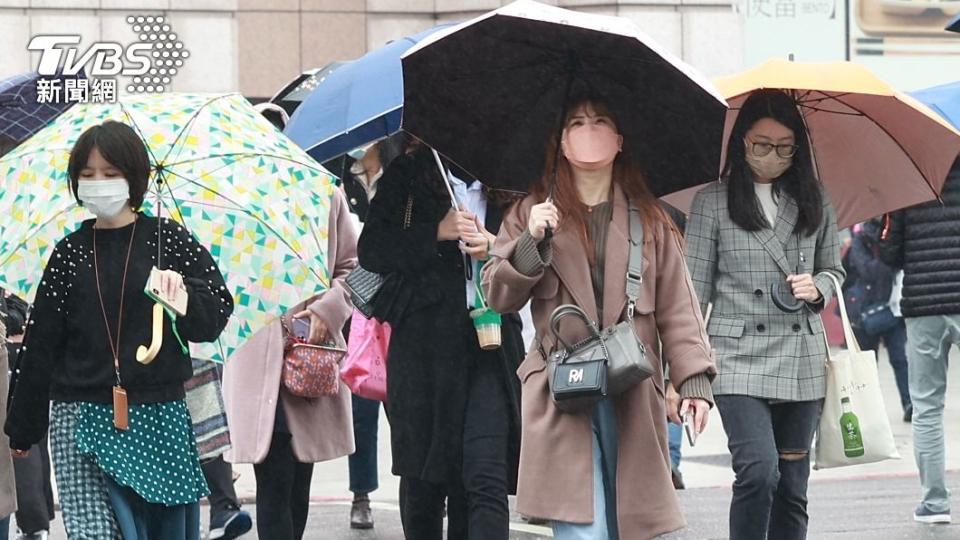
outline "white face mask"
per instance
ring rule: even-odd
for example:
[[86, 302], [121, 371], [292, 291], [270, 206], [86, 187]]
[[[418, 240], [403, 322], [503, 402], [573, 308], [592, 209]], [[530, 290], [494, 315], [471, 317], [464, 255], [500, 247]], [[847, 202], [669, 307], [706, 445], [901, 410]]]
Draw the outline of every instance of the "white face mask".
[[98, 218], [111, 218], [119, 215], [129, 200], [129, 185], [124, 178], [117, 179], [97, 180], [79, 180], [77, 194], [83, 206], [93, 213]]

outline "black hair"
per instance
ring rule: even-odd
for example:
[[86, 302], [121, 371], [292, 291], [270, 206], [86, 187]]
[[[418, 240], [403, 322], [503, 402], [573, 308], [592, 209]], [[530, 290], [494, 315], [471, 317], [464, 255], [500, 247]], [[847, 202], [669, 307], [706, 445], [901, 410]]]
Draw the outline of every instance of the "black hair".
[[143, 141], [131, 127], [123, 123], [111, 120], [90, 128], [83, 132], [72, 149], [69, 160], [68, 171], [72, 191], [79, 204], [78, 189], [78, 180], [82, 170], [86, 168], [91, 151], [96, 148], [106, 161], [122, 172], [129, 186], [130, 197], [129, 201], [132, 208], [137, 210], [141, 207], [147, 190], [151, 168], [148, 153]]
[[747, 133], [757, 121], [769, 117], [792, 130], [798, 148], [792, 160], [792, 164], [773, 184], [774, 193], [785, 193], [795, 200], [800, 210], [794, 232], [808, 236], [814, 234], [819, 228], [823, 219], [823, 197], [820, 184], [814, 169], [806, 126], [794, 98], [782, 90], [760, 90], [750, 94], [741, 107], [727, 144], [727, 156], [723, 174], [729, 185], [727, 193], [729, 214], [732, 221], [745, 230], [757, 231], [768, 225], [755, 193], [753, 174], [746, 161], [746, 146], [744, 142]]

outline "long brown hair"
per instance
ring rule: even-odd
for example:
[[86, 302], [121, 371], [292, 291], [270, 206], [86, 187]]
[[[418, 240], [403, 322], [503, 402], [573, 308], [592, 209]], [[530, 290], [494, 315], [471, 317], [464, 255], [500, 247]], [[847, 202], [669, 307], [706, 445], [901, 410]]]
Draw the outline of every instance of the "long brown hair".
[[[619, 131], [620, 125], [611, 108], [602, 99], [595, 97], [585, 97], [574, 101], [561, 117], [548, 144], [543, 173], [540, 180], [532, 186], [531, 195], [538, 201], [545, 201], [550, 194], [550, 188], [553, 183], [552, 173], [556, 162], [556, 184], [553, 193], [553, 202], [562, 217], [558, 228], [571, 228], [576, 231], [582, 242], [590, 263], [595, 264], [591, 243], [586, 226], [588, 207], [580, 200], [571, 165], [562, 152], [556, 152], [561, 130], [568, 123], [573, 114], [583, 106], [588, 105], [599, 115], [608, 116]], [[641, 167], [634, 158], [632, 145], [625, 143], [623, 149], [615, 158], [612, 175], [613, 182], [619, 185], [627, 197], [639, 210], [643, 221], [645, 238], [660, 239], [658, 233], [662, 224], [679, 236], [676, 226], [662, 208], [650, 190]]]

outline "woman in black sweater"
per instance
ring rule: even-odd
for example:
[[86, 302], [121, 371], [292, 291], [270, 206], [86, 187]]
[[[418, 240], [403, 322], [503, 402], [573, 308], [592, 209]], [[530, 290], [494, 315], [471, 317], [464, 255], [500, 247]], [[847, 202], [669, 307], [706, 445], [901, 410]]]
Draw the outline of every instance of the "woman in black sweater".
[[[196, 539], [199, 535], [199, 499], [207, 493], [184, 399], [183, 382], [192, 375], [191, 362], [186, 343], [216, 340], [234, 307], [221, 273], [207, 250], [183, 227], [171, 221], [152, 218], [138, 212], [146, 192], [150, 168], [146, 149], [137, 134], [125, 124], [109, 121], [82, 134], [70, 155], [69, 174], [72, 190], [79, 203], [97, 216], [58, 243], [47, 262], [28, 323], [24, 346], [14, 373], [12, 399], [5, 429], [15, 456], [21, 456], [47, 432], [48, 421], [56, 476], [67, 534], [71, 538], [143, 538]], [[171, 299], [178, 288], [185, 287], [189, 298], [185, 316], [163, 318], [162, 346], [151, 363], [138, 362], [137, 348], [151, 344], [154, 301], [142, 293], [152, 267], [162, 268], [162, 294]], [[48, 417], [49, 401], [53, 401], [52, 422]]]

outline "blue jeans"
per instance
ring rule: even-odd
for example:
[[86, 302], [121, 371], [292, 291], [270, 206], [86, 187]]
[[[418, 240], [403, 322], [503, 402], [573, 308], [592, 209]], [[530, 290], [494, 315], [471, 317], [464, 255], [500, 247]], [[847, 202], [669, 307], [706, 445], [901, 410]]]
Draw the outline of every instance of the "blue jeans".
[[887, 350], [890, 364], [894, 372], [901, 405], [904, 408], [911, 403], [910, 395], [908, 362], [906, 352], [907, 332], [904, 320], [900, 319], [897, 325], [886, 333], [872, 336], [867, 334], [860, 328], [854, 328], [855, 336], [862, 349], [878, 351], [881, 339]]
[[809, 453], [820, 416], [822, 401], [778, 402], [742, 395], [716, 395], [715, 399], [728, 439], [728, 447], [732, 456], [732, 466], [736, 474], [729, 516], [729, 538], [740, 540], [802, 540], [806, 538], [808, 520], [807, 507], [807, 490], [810, 467]]
[[667, 426], [668, 430], [668, 440], [671, 463], [673, 468], [679, 468], [681, 457], [681, 452], [683, 433], [683, 429], [682, 425], [673, 423], [668, 421]]
[[555, 540], [585, 540], [606, 539], [615, 540], [619, 538], [618, 529], [616, 490], [616, 479], [618, 444], [617, 421], [612, 401], [604, 399], [595, 406], [592, 419], [594, 435], [593, 440], [593, 474], [594, 520], [590, 525], [556, 521], [551, 524]]
[[947, 512], [950, 507], [950, 494], [945, 482], [944, 429], [943, 419], [947, 381], [948, 357], [951, 345], [960, 345], [960, 314], [951, 315], [918, 317], [906, 319], [908, 336], [910, 385], [911, 397], [914, 408], [913, 429], [915, 458], [919, 469], [923, 495], [922, 503], [930, 512]]
[[348, 459], [350, 482], [350, 491], [356, 494], [366, 494], [376, 491], [378, 487], [378, 433], [380, 402], [363, 398], [353, 395], [352, 399], [353, 421], [356, 453], [350, 455]]

